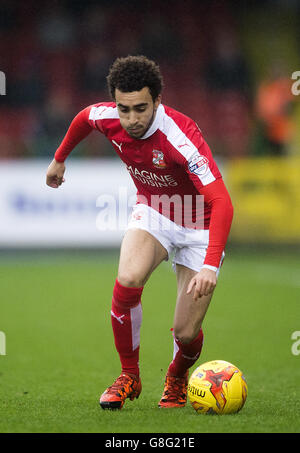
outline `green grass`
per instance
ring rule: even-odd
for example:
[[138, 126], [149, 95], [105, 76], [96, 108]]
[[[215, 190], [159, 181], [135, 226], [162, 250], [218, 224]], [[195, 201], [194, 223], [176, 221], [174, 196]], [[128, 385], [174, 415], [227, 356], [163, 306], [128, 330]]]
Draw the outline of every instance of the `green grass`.
[[294, 356], [291, 351], [293, 331], [300, 330], [300, 289], [300, 262], [296, 254], [228, 253], [213, 300], [204, 322], [205, 343], [199, 363], [215, 359], [229, 360], [243, 370], [248, 383], [249, 393], [245, 406], [239, 414], [225, 416], [212, 416], [198, 415], [189, 404], [183, 409], [159, 410], [156, 406], [162, 391], [165, 372], [172, 355], [172, 339], [171, 332], [176, 286], [175, 276], [169, 263], [163, 263], [154, 273], [145, 288], [143, 298], [143, 322], [141, 336], [141, 370], [143, 390], [139, 400], [127, 401], [122, 411], [102, 411], [98, 404], [99, 396], [118, 374], [120, 370], [118, 358], [114, 348], [110, 322], [111, 293], [117, 269], [118, 254], [94, 253], [74, 253], [43, 255], [5, 254], [0, 261], [0, 330], [6, 334], [6, 356], [0, 356], [0, 432], [59, 432], [147, 433], [258, 432], [300, 432], [300, 356]]

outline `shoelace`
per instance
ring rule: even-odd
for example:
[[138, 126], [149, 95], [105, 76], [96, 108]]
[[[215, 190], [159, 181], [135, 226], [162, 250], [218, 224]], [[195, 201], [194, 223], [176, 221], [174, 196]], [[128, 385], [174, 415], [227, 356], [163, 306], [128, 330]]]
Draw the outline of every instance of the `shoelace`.
[[130, 381], [129, 382], [128, 376], [122, 375], [115, 380], [115, 382], [108, 388], [107, 392], [111, 392], [113, 393], [120, 390], [120, 386], [123, 389], [125, 389], [125, 385], [130, 386], [132, 385], [134, 380], [133, 379], [129, 377], [132, 380]]
[[168, 397], [168, 399], [177, 399], [178, 397], [178, 393], [184, 394], [179, 396], [184, 396], [186, 392], [186, 388], [185, 387], [186, 383], [185, 378], [178, 378], [170, 376], [166, 378], [168, 379], [167, 380], [165, 388], [164, 395]]

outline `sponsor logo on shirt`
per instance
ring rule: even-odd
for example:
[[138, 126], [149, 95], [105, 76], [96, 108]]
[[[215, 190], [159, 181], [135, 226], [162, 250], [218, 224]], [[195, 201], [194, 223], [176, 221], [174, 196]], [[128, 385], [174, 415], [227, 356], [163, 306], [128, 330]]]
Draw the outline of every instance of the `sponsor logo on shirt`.
[[182, 144], [178, 145], [178, 148], [186, 147], [190, 147], [190, 146], [187, 142], [187, 141], [186, 139], [184, 144]]
[[123, 152], [122, 149], [122, 145], [123, 143], [118, 144], [115, 140], [112, 140], [112, 143], [117, 146], [120, 152], [122, 153]]
[[160, 175], [150, 171], [146, 170], [139, 170], [131, 165], [127, 165], [127, 169], [132, 177], [136, 179], [142, 183], [146, 185], [158, 187], [166, 187], [171, 186], [169, 187], [177, 186], [178, 182], [174, 179], [172, 175], [169, 174], [165, 175]]
[[188, 168], [190, 172], [195, 174], [201, 176], [205, 175], [209, 168], [209, 163], [208, 159], [204, 156], [200, 155], [195, 155], [188, 163]]
[[152, 161], [153, 165], [157, 168], [164, 168], [167, 166], [165, 161], [164, 160], [164, 156], [163, 152], [157, 150], [153, 150], [152, 152], [153, 158], [152, 156]]

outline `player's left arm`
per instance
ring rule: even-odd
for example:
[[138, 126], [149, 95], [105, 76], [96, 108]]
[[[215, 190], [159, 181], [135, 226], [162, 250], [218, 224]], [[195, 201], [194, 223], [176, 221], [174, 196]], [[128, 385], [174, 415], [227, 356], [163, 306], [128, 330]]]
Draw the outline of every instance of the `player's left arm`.
[[227, 190], [222, 178], [219, 178], [209, 184], [199, 189], [200, 194], [204, 196], [204, 200], [211, 208], [211, 214], [209, 230], [209, 242], [203, 268], [191, 280], [187, 289], [188, 295], [194, 289], [193, 296], [194, 300], [204, 295], [208, 295], [212, 293], [217, 283], [217, 277], [216, 273], [220, 264], [222, 258], [222, 254], [225, 247], [230, 230], [233, 216], [233, 208], [230, 196]]
[[[204, 139], [199, 128], [195, 126], [191, 135], [191, 141], [198, 150], [198, 154], [193, 154], [190, 161], [186, 162], [186, 170], [188, 175], [200, 194], [204, 196], [204, 203], [210, 207], [209, 242], [203, 267], [200, 272], [195, 275], [188, 286], [187, 292], [191, 293], [194, 288], [193, 297], [195, 300], [199, 297], [211, 294], [216, 286], [217, 280], [217, 271], [220, 265], [222, 257], [230, 230], [233, 216], [233, 208], [230, 196], [223, 181], [222, 176], [213, 158], [210, 148]], [[203, 165], [203, 171], [198, 172], [194, 164], [199, 160], [199, 166]]]
[[[229, 194], [223, 181], [222, 176], [212, 155], [210, 148], [204, 139], [201, 131], [195, 122], [185, 118], [185, 122], [181, 124], [186, 136], [182, 141], [186, 146], [177, 148], [173, 155], [175, 162], [184, 167], [191, 181], [199, 193], [204, 196], [204, 203], [210, 207], [209, 242], [203, 267], [191, 280], [187, 289], [187, 293], [191, 293], [194, 289], [193, 296], [194, 300], [204, 295], [208, 295], [212, 293], [217, 283], [217, 271], [220, 265], [222, 257], [230, 230], [233, 216], [233, 208]], [[188, 138], [189, 142], [185, 139]]]

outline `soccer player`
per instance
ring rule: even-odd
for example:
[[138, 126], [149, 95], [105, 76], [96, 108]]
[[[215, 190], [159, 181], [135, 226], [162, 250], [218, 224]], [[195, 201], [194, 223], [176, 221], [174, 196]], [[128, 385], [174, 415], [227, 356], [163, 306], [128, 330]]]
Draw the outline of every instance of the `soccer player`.
[[[116, 59], [110, 69], [107, 79], [113, 102], [101, 102], [86, 107], [75, 116], [47, 171], [46, 182], [50, 187], [57, 188], [64, 182], [65, 160], [74, 147], [93, 130], [103, 133], [111, 143], [119, 157], [124, 162], [137, 189], [137, 200], [121, 245], [118, 271], [112, 294], [111, 320], [115, 343], [121, 361], [121, 374], [100, 396], [100, 406], [105, 409], [121, 409], [126, 399], [132, 400], [139, 397], [142, 390], [139, 365], [140, 330], [142, 319], [141, 299], [144, 286], [155, 268], [174, 252], [173, 265], [177, 278], [177, 296], [173, 324], [174, 353], [166, 374], [163, 393], [158, 406], [162, 408], [184, 407], [187, 395], [188, 370], [200, 356], [203, 342], [202, 323], [214, 291], [232, 221], [233, 211], [231, 200], [210, 150], [197, 124], [187, 116], [161, 103], [163, 81], [158, 65], [144, 56], [129, 56]], [[161, 303], [170, 303], [163, 294]]]

